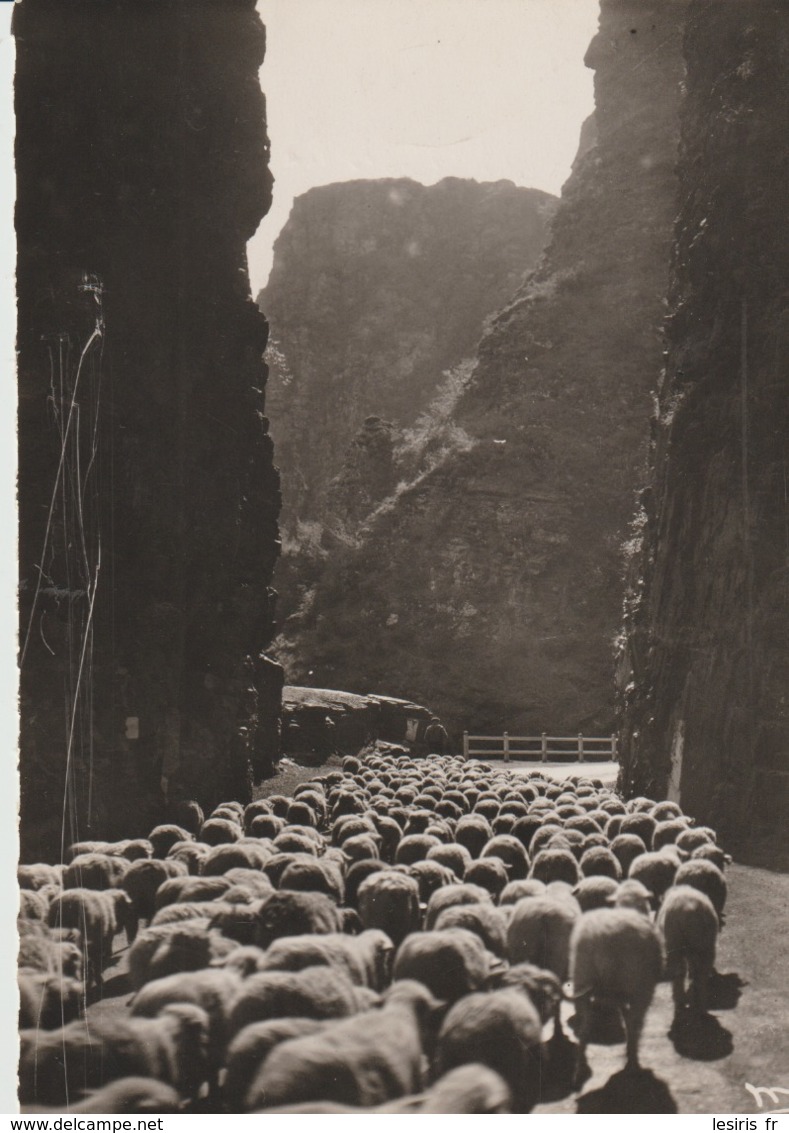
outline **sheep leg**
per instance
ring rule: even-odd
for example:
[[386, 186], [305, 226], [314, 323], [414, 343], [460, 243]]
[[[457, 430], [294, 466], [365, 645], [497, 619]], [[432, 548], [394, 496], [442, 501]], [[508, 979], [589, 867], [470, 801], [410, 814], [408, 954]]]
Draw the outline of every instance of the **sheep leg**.
[[636, 1071], [640, 1069], [639, 1056], [639, 1048], [641, 1035], [643, 1028], [647, 1005], [633, 1002], [623, 1005], [621, 1009], [626, 1033], [626, 1069], [630, 1071]]
[[689, 961], [690, 999], [690, 1006], [695, 1013], [701, 1015], [706, 1013], [708, 1002], [709, 982], [715, 963], [707, 957], [696, 957]]
[[586, 1059], [586, 1051], [592, 1027], [592, 1010], [589, 993], [578, 997], [575, 1001], [576, 1014], [575, 1029], [578, 1040], [578, 1048], [573, 1083], [575, 1089], [579, 1091], [591, 1073]]
[[672, 993], [675, 1017], [679, 1016], [685, 1007], [686, 1001], [685, 976], [685, 960], [675, 954], [669, 954], [667, 961], [667, 973], [672, 983]]

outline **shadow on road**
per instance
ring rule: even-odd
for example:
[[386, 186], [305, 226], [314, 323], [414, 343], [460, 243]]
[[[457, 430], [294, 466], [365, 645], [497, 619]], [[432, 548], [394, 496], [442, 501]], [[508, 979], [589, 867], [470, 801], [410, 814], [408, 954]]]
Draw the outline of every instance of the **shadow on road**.
[[709, 1006], [711, 1010], [731, 1010], [736, 1008], [746, 983], [737, 973], [719, 973], [714, 971], [709, 981], [708, 990]]
[[565, 1034], [561, 1033], [542, 1045], [540, 1055], [540, 1104], [563, 1099], [574, 1092], [573, 1080], [578, 1048]]
[[609, 1113], [678, 1113], [677, 1105], [666, 1083], [647, 1069], [631, 1070], [625, 1069], [613, 1075], [604, 1086], [579, 1097], [577, 1103], [577, 1113]]
[[733, 1039], [730, 1031], [722, 1025], [716, 1017], [708, 1014], [700, 1015], [687, 1011], [675, 1017], [668, 1035], [680, 1056], [701, 1061], [714, 1061], [727, 1057], [733, 1051]]

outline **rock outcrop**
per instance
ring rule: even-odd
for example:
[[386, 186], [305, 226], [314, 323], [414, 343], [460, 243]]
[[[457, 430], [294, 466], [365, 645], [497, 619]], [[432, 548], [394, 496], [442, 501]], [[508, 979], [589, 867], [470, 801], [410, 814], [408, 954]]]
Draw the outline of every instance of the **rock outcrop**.
[[740, 842], [755, 831], [785, 836], [789, 802], [789, 590], [787, 586], [787, 439], [789, 435], [789, 391], [784, 370], [789, 343], [789, 237], [786, 226], [785, 191], [789, 168], [786, 139], [789, 128], [789, 20], [783, 4], [766, 0], [747, 5], [695, 0], [690, 7], [685, 47], [687, 73], [679, 167], [680, 197], [672, 271], [665, 366], [654, 420], [650, 483], [637, 524], [620, 673], [624, 718], [623, 771], [626, 790], [680, 796], [683, 808]]
[[341, 471], [348, 449], [367, 416], [377, 415], [401, 428], [412, 425], [429, 404], [445, 374], [474, 351], [485, 318], [506, 300], [541, 254], [556, 201], [549, 193], [514, 186], [511, 182], [482, 183], [450, 177], [429, 188], [406, 178], [348, 182], [314, 188], [296, 199], [288, 221], [277, 240], [272, 274], [258, 301], [271, 322], [269, 409], [283, 483], [283, 528], [292, 535], [299, 521], [324, 521], [327, 487]]
[[304, 680], [363, 692], [375, 687], [427, 702], [455, 729], [503, 729], [516, 733], [610, 731], [614, 717], [613, 642], [621, 620], [622, 551], [646, 454], [652, 389], [662, 360], [661, 333], [677, 187], [675, 176], [685, 3], [604, 0], [599, 30], [586, 59], [595, 70], [596, 119], [583, 130], [579, 155], [562, 195], [543, 262], [488, 326], [453, 409], [449, 437], [434, 460], [379, 507], [367, 524], [358, 547], [335, 553], [320, 583], [282, 633], [277, 650], [292, 680]]
[[15, 12], [18, 206], [19, 488], [21, 599], [21, 761], [23, 853], [55, 853], [63, 841], [147, 830], [175, 794], [193, 795], [210, 805], [220, 797], [248, 795], [253, 762], [260, 773], [277, 753], [282, 670], [261, 654], [271, 635], [273, 601], [268, 587], [278, 549], [279, 486], [263, 406], [267, 323], [249, 296], [245, 246], [271, 202], [264, 104], [257, 77], [266, 41], [252, 0], [159, 0], [155, 4], [129, 0], [21, 0]]

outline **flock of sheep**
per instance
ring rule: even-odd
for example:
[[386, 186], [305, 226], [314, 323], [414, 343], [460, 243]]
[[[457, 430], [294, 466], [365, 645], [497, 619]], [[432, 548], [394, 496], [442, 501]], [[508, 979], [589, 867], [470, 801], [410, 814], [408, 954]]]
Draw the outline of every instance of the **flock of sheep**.
[[[237, 1112], [525, 1113], [545, 1098], [545, 1089], [580, 1089], [589, 1074], [585, 1047], [595, 1035], [596, 1011], [618, 1007], [625, 1028], [627, 1069], [638, 1069], [640, 1033], [658, 981], [669, 976], [677, 1015], [704, 1012], [726, 897], [725, 858], [711, 829], [698, 827], [672, 802], [638, 798], [625, 802], [595, 779], [557, 783], [447, 756], [415, 761], [403, 750], [383, 745], [294, 789], [247, 805], [228, 801], [205, 819], [197, 803], [180, 803], [172, 824], [157, 826], [146, 839], [72, 845], [63, 865], [20, 865], [20, 1102], [29, 1112], [164, 1113], [190, 1108]], [[120, 932], [126, 935], [130, 1011], [94, 1008]], [[573, 1043], [562, 1020], [562, 1004], [569, 999], [575, 1011]]]

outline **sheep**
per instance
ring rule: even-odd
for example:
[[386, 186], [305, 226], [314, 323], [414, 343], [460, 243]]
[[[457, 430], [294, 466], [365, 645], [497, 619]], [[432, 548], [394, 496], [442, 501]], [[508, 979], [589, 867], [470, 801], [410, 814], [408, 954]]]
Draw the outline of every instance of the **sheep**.
[[356, 908], [358, 901], [358, 890], [364, 880], [373, 874], [382, 871], [388, 867], [378, 858], [353, 862], [349, 867], [344, 880], [345, 892], [345, 901], [347, 905]]
[[279, 1045], [266, 1058], [248, 1092], [246, 1105], [252, 1110], [303, 1101], [325, 1100], [369, 1107], [384, 1103], [389, 1099], [419, 1092], [424, 1086], [423, 1069], [424, 1043], [438, 1005], [425, 987], [413, 981], [403, 981], [390, 987], [383, 1007], [330, 1025], [313, 1034], [290, 1040]]
[[513, 905], [523, 897], [540, 895], [546, 893], [546, 886], [544, 882], [534, 879], [524, 879], [516, 881], [509, 882], [499, 896], [498, 902], [499, 906], [508, 906]]
[[342, 844], [342, 849], [346, 859], [350, 862], [361, 860], [369, 860], [379, 857], [379, 849], [380, 839], [378, 835], [371, 835], [355, 835], [345, 840]]
[[679, 834], [676, 840], [677, 847], [684, 853], [689, 855], [696, 849], [706, 844], [715, 845], [715, 839], [714, 834], [707, 828], [696, 828], [694, 829], [688, 829]]
[[560, 1012], [562, 1000], [562, 984], [553, 972], [525, 962], [512, 965], [494, 978], [495, 987], [513, 988], [526, 993], [537, 1010], [543, 1025], [552, 1018], [560, 1022]]
[[540, 849], [533, 859], [529, 876], [547, 884], [555, 880], [562, 880], [573, 886], [577, 884], [580, 878], [578, 865], [574, 856], [569, 850], [558, 848], [551, 849]]
[[338, 904], [342, 904], [344, 896], [344, 885], [341, 871], [333, 866], [333, 862], [314, 859], [306, 861], [294, 861], [288, 864], [280, 877], [279, 886], [280, 890], [306, 891], [323, 893]]
[[63, 939], [42, 922], [33, 922], [40, 931], [34, 934], [27, 932], [20, 935], [17, 963], [20, 972], [41, 973], [69, 977], [82, 982], [84, 965], [82, 950], [80, 946], [81, 934], [76, 930], [67, 930], [68, 934], [73, 934], [76, 940]]
[[156, 910], [155, 901], [156, 892], [163, 883], [170, 878], [188, 875], [185, 863], [174, 860], [151, 860], [147, 858], [132, 862], [121, 882], [121, 888], [128, 894], [131, 904], [130, 928], [131, 932], [130, 943], [136, 935], [139, 920], [150, 922]]
[[23, 1103], [54, 1105], [68, 1104], [70, 1097], [81, 1089], [101, 1087], [109, 1081], [131, 1075], [151, 1077], [172, 1086], [184, 1097], [195, 1097], [206, 1076], [205, 1046], [208, 1021], [205, 1012], [190, 1004], [181, 1003], [168, 1006], [158, 1019], [113, 1019], [106, 1017], [92, 1021], [89, 1028], [84, 1020], [75, 1021], [55, 1031], [25, 1031], [21, 1032], [20, 1099]]
[[63, 871], [62, 886], [65, 890], [78, 889], [106, 890], [119, 887], [126, 872], [130, 868], [130, 864], [126, 859], [105, 854], [92, 853], [78, 855]]
[[723, 873], [726, 865], [731, 863], [732, 858], [717, 846], [707, 843], [705, 843], [692, 851], [690, 860], [695, 860], [702, 859], [711, 861]]
[[647, 852], [647, 846], [639, 836], [632, 834], [619, 834], [610, 842], [610, 849], [619, 862], [622, 870], [622, 874], [626, 877], [631, 864], [634, 859]]
[[465, 873], [464, 881], [469, 884], [475, 885], [488, 890], [493, 900], [497, 900], [509, 880], [508, 870], [503, 861], [498, 857], [485, 857], [473, 861]]
[[258, 814], [253, 817], [249, 825], [248, 833], [253, 836], [260, 838], [266, 837], [272, 839], [282, 832], [285, 826], [285, 819], [277, 816], [273, 814]]
[[248, 1025], [235, 1036], [227, 1050], [226, 1063], [226, 1074], [222, 1088], [222, 1092], [227, 1108], [233, 1107], [231, 1112], [239, 1112], [243, 1109], [247, 1094], [264, 1061], [275, 1047], [288, 1040], [315, 1033], [327, 1025], [325, 1021], [309, 1018], [292, 1017], [283, 1019], [274, 1019]]
[[511, 1091], [514, 1113], [530, 1112], [540, 1097], [540, 1053], [541, 1022], [535, 1007], [526, 995], [511, 989], [502, 989], [485, 994], [474, 993], [465, 997], [451, 1007], [444, 1020], [439, 1033], [436, 1054], [436, 1068], [439, 1075], [470, 1063], [482, 1063], [500, 1075]]
[[207, 878], [190, 876], [173, 877], [160, 885], [155, 895], [155, 907], [158, 911], [171, 904], [178, 902], [190, 902], [211, 901], [221, 899], [232, 885], [232, 881], [223, 876]]
[[299, 831], [292, 830], [287, 827], [273, 839], [273, 845], [276, 853], [285, 854], [301, 854], [305, 856], [318, 857], [320, 847], [315, 840]]
[[192, 834], [184, 827], [174, 824], [162, 824], [153, 828], [149, 834], [148, 838], [153, 848], [153, 856], [157, 858], [165, 858], [171, 847], [180, 842], [188, 842], [192, 840]]
[[633, 909], [650, 920], [652, 915], [652, 905], [654, 901], [654, 894], [639, 881], [632, 879], [626, 879], [617, 886], [608, 903], [615, 907]]
[[135, 996], [132, 1005], [132, 1017], [156, 1019], [173, 1004], [189, 1004], [200, 1008], [207, 1018], [206, 1042], [207, 1077], [210, 1089], [216, 1092], [219, 1071], [224, 1062], [225, 1052], [230, 1036], [230, 1016], [233, 1004], [242, 986], [241, 978], [238, 972], [228, 968], [207, 967], [200, 970], [173, 973], [151, 981], [141, 988]]
[[359, 915], [366, 929], [378, 928], [386, 933], [396, 946], [410, 933], [421, 927], [421, 912], [419, 902], [419, 887], [414, 878], [392, 870], [386, 870], [369, 876], [359, 887], [357, 897]]
[[199, 841], [211, 846], [230, 844], [238, 841], [242, 836], [243, 832], [240, 824], [232, 819], [219, 817], [207, 819], [200, 828]]
[[569, 902], [547, 894], [543, 896], [523, 898], [514, 905], [507, 931], [507, 955], [511, 964], [528, 962], [553, 972], [562, 983], [567, 979], [569, 964], [569, 945], [571, 934], [578, 917], [578, 910]]
[[570, 940], [570, 974], [576, 1011], [576, 1032], [579, 1042], [574, 1085], [579, 1089], [586, 1076], [586, 1049], [590, 1036], [593, 1016], [592, 1003], [603, 1000], [615, 1003], [621, 1009], [626, 1033], [626, 1068], [631, 1071], [639, 1069], [638, 1051], [645, 1016], [662, 972], [663, 958], [660, 938], [651, 924], [637, 912], [628, 908], [594, 909], [582, 915], [574, 926]]
[[19, 896], [19, 916], [23, 919], [42, 922], [46, 922], [49, 908], [49, 901], [44, 890], [21, 889]]
[[623, 817], [618, 833], [625, 834], [633, 834], [641, 837], [647, 847], [651, 846], [657, 824], [656, 819], [646, 812], [636, 812]]
[[449, 884], [435, 891], [429, 899], [425, 916], [425, 928], [429, 931], [434, 928], [439, 915], [446, 908], [456, 905], [462, 905], [482, 902], [491, 904], [492, 898], [489, 890], [477, 885], [463, 883], [461, 884]]
[[527, 877], [529, 866], [529, 858], [522, 844], [516, 837], [506, 834], [497, 834], [487, 843], [482, 852], [481, 858], [495, 857], [502, 860], [507, 869], [508, 880], [521, 880]]
[[342, 917], [335, 903], [323, 893], [287, 891], [274, 893], [262, 903], [259, 909], [254, 943], [265, 950], [276, 938], [312, 933], [324, 934], [342, 932]]
[[478, 858], [485, 846], [490, 841], [493, 832], [489, 823], [481, 814], [470, 814], [462, 816], [458, 821], [455, 832], [455, 841], [460, 845], [466, 848], [473, 858]]
[[466, 871], [474, 860], [467, 848], [457, 843], [450, 843], [431, 847], [425, 860], [430, 861], [435, 861], [449, 868], [458, 880], [462, 880]]
[[480, 937], [467, 929], [454, 927], [425, 933], [413, 933], [405, 939], [396, 952], [393, 969], [393, 980], [417, 980], [426, 986], [440, 1001], [453, 1002], [472, 991], [477, 991], [487, 988], [491, 979], [501, 966], [493, 955], [488, 953]]
[[365, 987], [355, 985], [338, 966], [329, 974], [325, 965], [302, 968], [297, 971], [266, 970], [255, 973], [244, 980], [231, 1008], [229, 1020], [229, 1033], [231, 1037], [250, 1024], [275, 1018], [300, 1017], [327, 1019], [351, 1015], [378, 1002], [378, 996]]
[[203, 809], [196, 800], [177, 800], [171, 807], [173, 823], [186, 830], [192, 835], [196, 837], [205, 819]]
[[690, 886], [705, 894], [710, 900], [715, 909], [720, 925], [724, 924], [724, 912], [727, 895], [727, 882], [721, 870], [711, 861], [701, 858], [684, 861], [677, 871], [674, 878], [674, 885]]
[[52, 1030], [64, 1025], [80, 1016], [84, 1000], [84, 985], [78, 980], [68, 976], [49, 974], [41, 972], [29, 972], [19, 974], [18, 983], [20, 998], [19, 1025], [20, 1029], [40, 1027], [45, 1030]]
[[121, 891], [109, 890], [101, 891], [79, 888], [63, 890], [51, 903], [48, 915], [49, 926], [76, 929], [80, 931], [85, 975], [89, 986], [94, 986], [101, 992], [104, 968], [111, 962], [113, 941], [118, 929], [118, 911], [121, 898], [130, 903], [127, 895]]
[[19, 864], [17, 871], [17, 879], [20, 890], [39, 891], [46, 886], [52, 885], [59, 886], [61, 878], [61, 870], [56, 866], [43, 863], [38, 863], [29, 865]]
[[79, 1101], [70, 1100], [65, 1109], [47, 1109], [52, 1114], [167, 1114], [180, 1112], [182, 1102], [178, 1091], [165, 1083], [149, 1077], [130, 1076], [118, 1079], [97, 1090], [91, 1090]]
[[667, 852], [668, 847], [663, 847], [660, 851], [643, 854], [633, 860], [628, 871], [628, 878], [639, 881], [649, 890], [653, 893], [656, 906], [662, 898], [666, 890], [673, 884], [677, 870], [677, 864]]
[[369, 929], [354, 937], [338, 934], [291, 936], [274, 941], [265, 952], [260, 970], [298, 971], [306, 967], [325, 965], [332, 968], [338, 968], [355, 984], [380, 992], [388, 985], [394, 949], [392, 942], [385, 933], [377, 929]]
[[236, 868], [255, 871], [260, 871], [272, 855], [260, 844], [242, 844], [238, 842], [231, 844], [222, 844], [212, 847], [201, 861], [199, 873], [203, 876], [218, 876], [226, 874], [228, 870]]
[[200, 842], [179, 842], [172, 845], [168, 851], [164, 860], [173, 860], [181, 862], [186, 866], [187, 872], [191, 875], [199, 874], [202, 861], [209, 851], [209, 847]]
[[619, 883], [611, 877], [599, 874], [584, 877], [572, 891], [582, 911], [586, 912], [594, 908], [605, 907], [611, 903], [611, 899], [617, 891]]
[[219, 907], [212, 910], [209, 922], [209, 928], [218, 930], [221, 935], [241, 945], [253, 945], [257, 938], [258, 917], [262, 901], [257, 901], [232, 905], [226, 901], [219, 903]]
[[227, 939], [214, 930], [209, 931], [206, 920], [195, 920], [178, 923], [156, 925], [142, 931], [128, 951], [129, 982], [134, 991], [138, 991], [147, 983], [171, 974], [200, 970], [219, 957], [224, 956], [236, 946], [235, 942]]
[[206, 931], [209, 926], [212, 917], [218, 912], [233, 909], [232, 905], [222, 900], [201, 902], [178, 902], [164, 907], [156, 912], [148, 927], [154, 927], [197, 920], [203, 921]]
[[501, 908], [485, 903], [449, 907], [439, 914], [435, 927], [436, 931], [453, 928], [467, 929], [479, 936], [487, 949], [501, 959], [506, 956], [506, 943], [507, 917]]
[[[674, 1005], [676, 1017], [687, 1005], [693, 1012], [702, 1013], [706, 1010], [708, 981], [714, 969], [718, 925], [718, 914], [712, 902], [705, 893], [689, 885], [677, 884], [667, 891], [659, 913], [657, 924], [665, 942], [667, 975], [671, 979]], [[685, 984], [686, 973], [690, 984], [686, 990]]]
[[271, 881], [265, 873], [240, 867], [235, 867], [228, 870], [222, 875], [226, 880], [231, 882], [231, 887], [223, 894], [223, 899], [228, 902], [253, 901], [266, 898], [272, 894], [274, 890]]
[[616, 856], [608, 849], [601, 846], [597, 846], [585, 850], [580, 859], [579, 868], [584, 877], [599, 876], [604, 876], [618, 882], [622, 877], [622, 867]]

